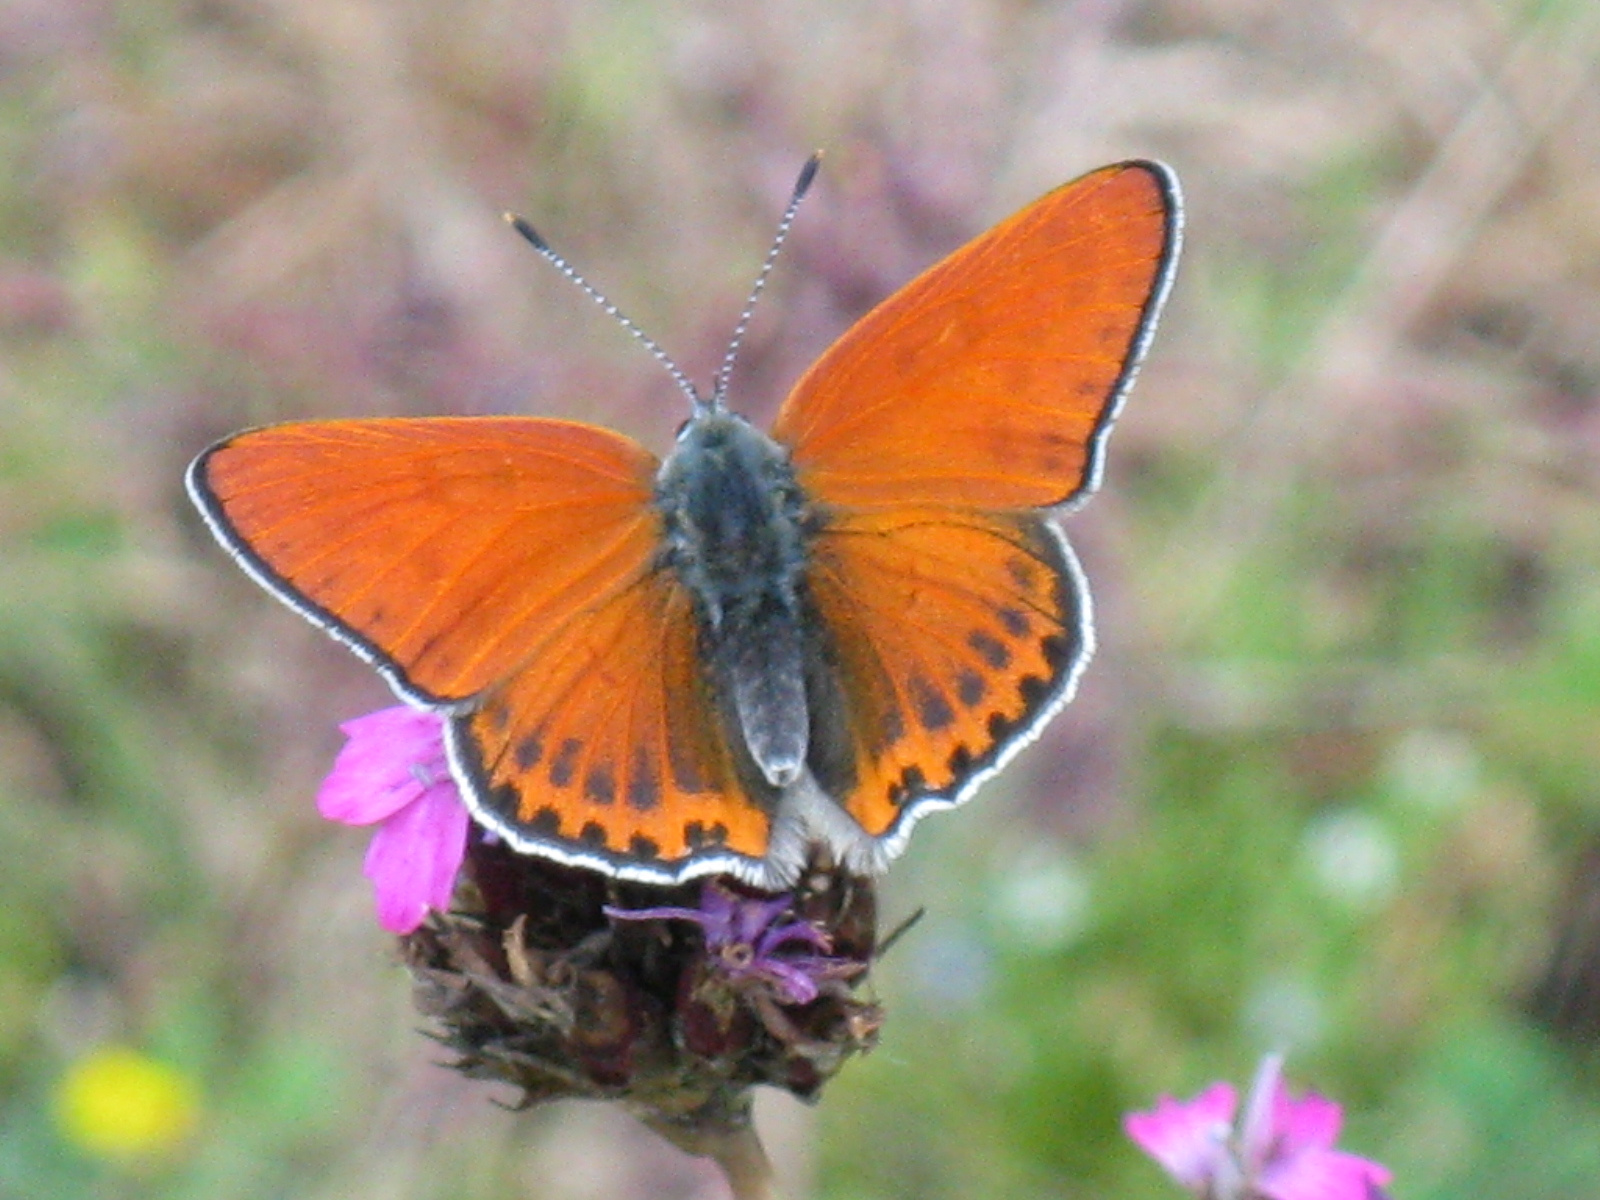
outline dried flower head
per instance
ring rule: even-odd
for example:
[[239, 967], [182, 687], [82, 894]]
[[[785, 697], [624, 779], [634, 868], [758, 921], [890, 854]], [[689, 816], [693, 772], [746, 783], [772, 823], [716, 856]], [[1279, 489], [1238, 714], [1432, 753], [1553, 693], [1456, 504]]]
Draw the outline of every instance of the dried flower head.
[[[524, 1105], [559, 1096], [617, 1100], [691, 1150], [707, 1129], [737, 1126], [748, 1119], [748, 1089], [763, 1082], [811, 1100], [848, 1057], [873, 1046], [882, 1016], [876, 1004], [855, 997], [850, 988], [865, 975], [874, 950], [874, 898], [867, 881], [824, 868], [810, 871], [793, 897], [749, 895], [724, 882], [667, 889], [619, 881], [516, 853], [504, 844], [475, 835], [467, 850], [465, 880], [451, 912], [433, 915], [402, 943], [418, 984], [417, 1005], [438, 1024], [437, 1037], [457, 1054], [455, 1066], [472, 1077], [499, 1079], [518, 1087]], [[699, 891], [700, 905], [650, 903], [682, 900]]]
[[383, 927], [402, 934], [402, 950], [416, 982], [416, 1002], [463, 1073], [517, 1087], [522, 1107], [559, 1096], [616, 1100], [685, 1149], [717, 1157], [731, 1177], [763, 1160], [749, 1128], [750, 1088], [765, 1083], [811, 1100], [848, 1057], [874, 1045], [882, 1017], [877, 1004], [854, 996], [876, 951], [875, 900], [870, 882], [821, 860], [812, 864], [792, 894], [768, 895], [727, 879], [672, 887], [632, 883], [520, 853], [471, 823], [445, 762], [440, 717], [393, 707], [342, 725], [350, 739], [317, 798], [324, 815], [350, 824], [378, 824], [366, 861]]

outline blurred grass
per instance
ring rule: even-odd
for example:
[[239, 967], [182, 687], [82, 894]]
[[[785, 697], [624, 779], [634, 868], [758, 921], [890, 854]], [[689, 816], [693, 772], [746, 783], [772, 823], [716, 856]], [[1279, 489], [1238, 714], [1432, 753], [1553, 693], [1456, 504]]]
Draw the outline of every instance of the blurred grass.
[[[1102, 647], [1081, 696], [1034, 750], [967, 810], [926, 824], [885, 887], [892, 912], [930, 908], [878, 977], [891, 1020], [881, 1050], [846, 1071], [813, 1117], [782, 1106], [763, 1116], [793, 1192], [845, 1200], [966, 1195], [1144, 1197], [1168, 1187], [1119, 1133], [1120, 1112], [1225, 1076], [1242, 1082], [1264, 1048], [1288, 1048], [1290, 1076], [1348, 1104], [1351, 1147], [1394, 1166], [1398, 1198], [1591, 1198], [1600, 1186], [1600, 958], [1596, 770], [1600, 728], [1600, 405], [1596, 16], [1582, 2], [1268, 6], [1237, 0], [1005, 5], [550, 4], [13, 2], [0, 9], [0, 845], [0, 1196], [716, 1196], [715, 1179], [625, 1126], [558, 1110], [517, 1117], [431, 1064], [359, 879], [359, 840], [317, 826], [309, 800], [343, 719], [382, 699], [365, 670], [254, 591], [208, 542], [181, 495], [181, 467], [207, 440], [242, 424], [314, 413], [540, 411], [604, 421], [660, 445], [681, 414], [670, 384], [501, 226], [501, 209], [522, 211], [701, 379], [713, 367], [794, 171], [815, 145], [829, 155], [735, 379], [744, 409], [764, 414], [831, 335], [919, 267], [1048, 186], [1107, 160], [1156, 153], [1178, 167], [1190, 201], [1189, 247], [1169, 316], [1114, 442], [1105, 492], [1068, 524], [1096, 583]], [[195, 1135], [139, 1165], [96, 1160], [51, 1124], [52, 1098], [73, 1061], [107, 1045], [130, 1045], [184, 1074], [202, 1098]]]

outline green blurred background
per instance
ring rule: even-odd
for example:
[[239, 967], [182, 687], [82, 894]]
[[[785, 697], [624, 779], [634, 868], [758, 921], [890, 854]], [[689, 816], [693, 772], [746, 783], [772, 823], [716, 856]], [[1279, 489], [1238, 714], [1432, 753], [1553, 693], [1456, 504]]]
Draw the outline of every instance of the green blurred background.
[[1393, 1166], [1400, 1200], [1600, 1196], [1600, 520], [1600, 8], [1589, 1], [879, 0], [869, 3], [499, 0], [3, 0], [0, 40], [0, 1197], [680, 1198], [724, 1195], [716, 1174], [598, 1106], [506, 1113], [506, 1095], [438, 1068], [359, 872], [364, 836], [319, 822], [310, 799], [339, 742], [335, 722], [388, 702], [372, 673], [256, 590], [209, 540], [182, 495], [182, 467], [209, 440], [242, 425], [309, 415], [509, 411], [564, 414], [617, 426], [663, 450], [683, 408], [665, 374], [500, 223], [502, 209], [522, 211], [702, 381], [714, 367], [798, 166], [815, 146], [828, 154], [735, 375], [736, 405], [763, 418], [806, 363], [857, 314], [927, 263], [1047, 188], [1108, 160], [1154, 154], [1176, 166], [1190, 202], [1187, 252], [1163, 329], [1114, 439], [1103, 494], [1067, 524], [1095, 582], [1102, 645], [1079, 698], [1030, 753], [963, 811], [927, 822], [883, 888], [889, 919], [929, 909], [874, 977], [890, 1018], [879, 1050], [848, 1067], [814, 1111], [776, 1099], [760, 1113], [788, 1194], [836, 1200], [1176, 1196], [1118, 1131], [1121, 1111], [1249, 1073], [1263, 1049], [1287, 1049], [1290, 1076], [1347, 1104], [1349, 1147]]

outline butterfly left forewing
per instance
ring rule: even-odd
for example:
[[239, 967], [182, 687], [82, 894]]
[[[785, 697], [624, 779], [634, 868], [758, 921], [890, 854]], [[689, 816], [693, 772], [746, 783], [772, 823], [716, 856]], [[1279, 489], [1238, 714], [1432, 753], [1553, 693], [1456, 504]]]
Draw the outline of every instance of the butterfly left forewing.
[[816, 539], [810, 582], [811, 596], [828, 634], [842, 685], [844, 737], [852, 747], [848, 771], [818, 782], [893, 854], [922, 813], [959, 802], [1018, 750], [1069, 697], [1089, 650], [1088, 598], [1076, 562], [1052, 523], [1032, 514], [981, 514], [910, 508], [839, 515]]

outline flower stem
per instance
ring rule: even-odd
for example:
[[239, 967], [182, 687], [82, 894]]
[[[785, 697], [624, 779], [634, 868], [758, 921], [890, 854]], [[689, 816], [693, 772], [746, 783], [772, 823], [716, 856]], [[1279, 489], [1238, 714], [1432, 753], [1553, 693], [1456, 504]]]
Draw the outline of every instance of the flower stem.
[[728, 1131], [714, 1138], [715, 1145], [708, 1145], [706, 1152], [720, 1167], [728, 1181], [734, 1200], [781, 1200], [770, 1162], [752, 1124]]
[[770, 1162], [751, 1118], [750, 1097], [747, 1090], [730, 1089], [713, 1096], [693, 1114], [669, 1116], [658, 1111], [635, 1112], [645, 1124], [683, 1151], [715, 1162], [729, 1183], [733, 1200], [782, 1200]]

